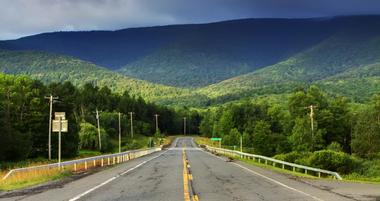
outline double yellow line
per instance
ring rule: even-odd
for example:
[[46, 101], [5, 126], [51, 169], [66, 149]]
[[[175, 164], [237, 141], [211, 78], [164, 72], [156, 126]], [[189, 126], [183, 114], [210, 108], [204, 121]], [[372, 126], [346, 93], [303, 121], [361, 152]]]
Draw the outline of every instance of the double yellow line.
[[193, 179], [192, 174], [189, 174], [188, 172], [188, 168], [190, 168], [190, 166], [187, 162], [185, 150], [183, 149], [182, 149], [183, 167], [183, 172], [184, 196], [184, 201], [199, 201], [199, 199], [197, 195], [193, 195], [191, 200], [191, 197], [190, 199], [189, 185], [189, 181], [192, 181]]

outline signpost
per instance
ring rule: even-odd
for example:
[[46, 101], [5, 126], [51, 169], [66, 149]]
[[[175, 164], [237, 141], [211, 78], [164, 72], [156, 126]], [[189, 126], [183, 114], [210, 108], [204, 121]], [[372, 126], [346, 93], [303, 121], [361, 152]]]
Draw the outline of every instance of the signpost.
[[211, 138], [211, 141], [219, 141], [219, 146], [221, 149], [221, 144], [222, 138]]
[[55, 117], [53, 121], [52, 122], [52, 128], [53, 132], [58, 132], [58, 166], [60, 170], [61, 156], [61, 133], [64, 132], [68, 132], [68, 120], [66, 120], [65, 116], [65, 112], [55, 112]]

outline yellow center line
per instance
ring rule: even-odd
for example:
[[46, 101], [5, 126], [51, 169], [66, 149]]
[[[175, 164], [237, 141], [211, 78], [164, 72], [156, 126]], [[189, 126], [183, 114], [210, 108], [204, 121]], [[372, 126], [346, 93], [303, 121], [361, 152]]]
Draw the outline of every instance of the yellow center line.
[[183, 163], [183, 176], [184, 192], [184, 201], [190, 201], [190, 200], [189, 185], [188, 187], [189, 182], [188, 179], [189, 179], [187, 170], [187, 166], [185, 152], [184, 148], [182, 149]]

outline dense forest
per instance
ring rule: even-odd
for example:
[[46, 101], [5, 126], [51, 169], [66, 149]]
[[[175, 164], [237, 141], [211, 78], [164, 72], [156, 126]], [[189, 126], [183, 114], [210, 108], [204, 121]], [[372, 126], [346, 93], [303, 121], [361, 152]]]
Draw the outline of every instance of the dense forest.
[[[380, 159], [380, 94], [374, 96], [367, 104], [359, 104], [351, 102], [346, 98], [329, 96], [315, 85], [306, 89], [300, 88], [290, 95], [287, 100], [272, 102], [264, 99], [253, 101], [248, 99], [207, 110], [201, 123], [200, 130], [203, 135], [209, 137], [221, 137], [223, 146], [240, 146], [240, 137], [242, 137], [244, 149], [259, 154], [299, 163], [347, 173], [356, 164], [360, 164], [357, 159]], [[314, 106], [312, 116], [310, 106]], [[380, 166], [371, 165], [372, 169]]]
[[[185, 108], [175, 110], [164, 106], [160, 106], [147, 102], [143, 98], [130, 95], [127, 90], [119, 94], [114, 93], [107, 87], [98, 87], [91, 83], [86, 84], [79, 88], [75, 87], [71, 82], [53, 83], [47, 85], [24, 76], [16, 76], [0, 74], [0, 132], [1, 136], [0, 145], [0, 161], [11, 161], [37, 157], [47, 157], [49, 121], [49, 100], [44, 98], [51, 94], [60, 98], [53, 105], [53, 112], [65, 112], [69, 123], [68, 133], [62, 134], [62, 156], [67, 158], [77, 156], [79, 149], [98, 150], [98, 137], [95, 111], [98, 109], [100, 114], [100, 124], [102, 140], [102, 152], [110, 152], [118, 150], [117, 143], [112, 143], [118, 139], [118, 113], [121, 112], [121, 127], [124, 148], [139, 148], [134, 146], [135, 141], [131, 137], [129, 112], [133, 112], [133, 128], [135, 136], [149, 136], [158, 138], [165, 134], [178, 134], [183, 133], [183, 117], [187, 117], [187, 126], [188, 132], [197, 133], [200, 116], [196, 111], [191, 111]], [[57, 133], [52, 133], [52, 150], [55, 157], [57, 148]], [[155, 132], [155, 114], [159, 114], [159, 132]]]

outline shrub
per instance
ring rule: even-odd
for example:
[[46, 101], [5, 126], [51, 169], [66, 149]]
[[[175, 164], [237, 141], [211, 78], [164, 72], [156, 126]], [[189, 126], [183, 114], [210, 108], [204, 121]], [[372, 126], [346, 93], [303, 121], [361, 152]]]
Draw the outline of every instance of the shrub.
[[308, 161], [309, 165], [315, 167], [332, 171], [335, 171], [340, 173], [347, 174], [355, 170], [359, 165], [359, 161], [353, 157], [345, 153], [328, 150], [320, 150], [322, 151], [317, 151], [313, 153], [310, 157]]
[[285, 154], [281, 154], [274, 156], [275, 159], [298, 164], [307, 165], [308, 158], [310, 157], [311, 153], [309, 152], [300, 152], [294, 151]]
[[327, 149], [330, 150], [334, 151], [339, 152], [343, 151], [343, 149], [341, 145], [337, 142], [332, 142], [331, 144], [327, 146]]

